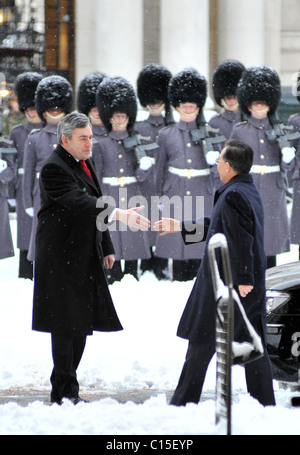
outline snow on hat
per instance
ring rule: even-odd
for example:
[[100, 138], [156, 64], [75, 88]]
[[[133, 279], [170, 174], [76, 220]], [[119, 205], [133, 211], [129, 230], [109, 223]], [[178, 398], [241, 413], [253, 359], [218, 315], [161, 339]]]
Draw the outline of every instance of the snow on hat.
[[169, 86], [169, 95], [171, 104], [175, 107], [179, 107], [180, 103], [191, 102], [196, 103], [200, 110], [201, 111], [205, 103], [207, 94], [207, 83], [205, 78], [201, 75], [193, 68], [186, 68], [173, 76], [170, 81]]
[[54, 75], [43, 78], [38, 84], [35, 96], [35, 104], [39, 115], [43, 120], [43, 113], [52, 108], [61, 108], [64, 113], [67, 114], [71, 112], [73, 108], [73, 90], [70, 84], [67, 79], [61, 76], [57, 75]]
[[171, 72], [165, 67], [161, 65], [153, 64], [149, 64], [144, 67], [140, 72], [138, 76], [137, 83], [137, 94], [140, 102], [143, 107], [145, 107], [150, 104], [154, 104], [158, 102], [168, 102], [168, 88], [169, 82], [172, 76]]
[[174, 123], [168, 92], [169, 82], [172, 76], [171, 72], [165, 67], [161, 65], [151, 63], [145, 66], [139, 73], [137, 81], [137, 94], [140, 102], [143, 107], [151, 104], [155, 104], [162, 101], [165, 105], [166, 119], [166, 123]]
[[93, 72], [84, 77], [81, 81], [78, 90], [77, 103], [78, 111], [87, 115], [89, 114], [90, 110], [96, 106], [96, 95], [97, 89], [99, 85], [103, 80], [107, 76], [101, 72]]
[[18, 75], [15, 82], [15, 92], [18, 99], [19, 107], [20, 112], [24, 112], [27, 108], [35, 106], [35, 94], [38, 83], [42, 80], [43, 76], [36, 72], [25, 72]]
[[137, 113], [137, 99], [133, 88], [129, 81], [122, 77], [117, 76], [115, 77], [108, 77], [103, 80], [99, 86], [96, 95], [96, 104], [98, 108], [100, 116], [104, 125], [108, 131], [111, 131], [112, 127], [110, 120], [115, 112], [127, 113], [129, 120], [127, 129], [130, 130], [133, 126], [135, 122]]
[[222, 106], [221, 101], [224, 97], [229, 96], [236, 96], [237, 86], [240, 79], [245, 68], [243, 64], [236, 60], [226, 60], [219, 65], [218, 65], [214, 72], [212, 82], [212, 87], [213, 93], [216, 103], [220, 106]]
[[281, 99], [281, 85], [279, 77], [275, 70], [266, 66], [254, 66], [248, 68], [244, 71], [237, 88], [237, 94], [240, 107], [243, 113], [250, 117], [250, 114], [248, 108], [254, 101], [263, 101], [269, 106], [270, 110], [268, 115], [270, 116], [274, 115]]

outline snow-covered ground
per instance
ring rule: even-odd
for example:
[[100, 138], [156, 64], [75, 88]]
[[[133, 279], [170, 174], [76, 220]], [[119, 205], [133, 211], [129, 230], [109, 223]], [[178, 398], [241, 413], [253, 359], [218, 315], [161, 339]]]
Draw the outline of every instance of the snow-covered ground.
[[[121, 283], [115, 283], [111, 288], [116, 309], [125, 329], [120, 333], [96, 333], [90, 337], [78, 373], [82, 392], [104, 389], [116, 390], [153, 388], [165, 391], [172, 391], [176, 386], [186, 352], [187, 342], [176, 337], [177, 325], [193, 283], [159, 282], [149, 273], [141, 277], [139, 282], [127, 275]], [[215, 428], [215, 365], [214, 360], [209, 369], [204, 388], [204, 400], [198, 405], [191, 404], [180, 408], [169, 406], [164, 392], [142, 404], [135, 404], [131, 401], [121, 405], [114, 399], [108, 398], [74, 406], [67, 401], [61, 406], [46, 404], [37, 400], [25, 407], [12, 402], [0, 406], [0, 435], [10, 434], [51, 435], [55, 434], [118, 435], [185, 435], [222, 434], [221, 428]], [[50, 343], [50, 335], [31, 331], [32, 282], [17, 279], [18, 259], [18, 249], [15, 258], [0, 260], [0, 390], [21, 388], [50, 391], [49, 377], [52, 367]], [[300, 408], [291, 408], [290, 399], [296, 394], [289, 390], [281, 390], [275, 381], [277, 406], [264, 408], [246, 393], [243, 367], [235, 366], [233, 370], [233, 382], [232, 433], [239, 435], [255, 435], [300, 434]], [[293, 252], [280, 258], [280, 263], [296, 259]], [[15, 236], [16, 221], [12, 220], [12, 230]]]

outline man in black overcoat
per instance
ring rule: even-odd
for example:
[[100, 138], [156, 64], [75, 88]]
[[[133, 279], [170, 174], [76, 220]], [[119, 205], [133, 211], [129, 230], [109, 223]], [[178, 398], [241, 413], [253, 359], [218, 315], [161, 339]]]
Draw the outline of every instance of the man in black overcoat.
[[102, 194], [90, 156], [92, 147], [92, 131], [90, 121], [86, 115], [74, 112], [66, 116], [60, 123], [58, 129], [58, 146], [44, 164], [40, 174], [41, 208], [38, 214], [38, 224], [36, 238], [36, 251], [33, 320], [33, 330], [51, 333], [54, 368], [51, 377], [51, 401], [61, 403], [63, 398], [68, 398], [76, 404], [80, 399], [76, 371], [83, 353], [87, 335], [91, 335], [94, 331], [115, 331], [122, 330], [109, 290], [105, 270], [112, 267], [114, 260], [114, 250], [107, 227], [110, 220], [117, 219], [135, 229], [147, 229], [150, 223], [138, 213], [139, 209], [122, 210], [104, 202], [101, 198]]
[[[227, 239], [234, 285], [239, 294], [248, 318], [266, 346], [265, 334], [266, 322], [265, 291], [265, 276], [266, 258], [264, 248], [264, 218], [261, 198], [250, 174], [253, 158], [253, 150], [244, 142], [237, 140], [228, 140], [218, 160], [218, 169], [223, 185], [216, 191], [213, 212], [210, 218], [206, 217], [197, 223], [188, 223], [166, 218], [156, 223], [155, 229], [166, 231], [159, 235], [181, 231], [184, 241], [194, 242], [206, 240], [205, 253], [195, 283], [179, 324], [177, 335], [190, 341], [186, 358], [177, 388], [170, 403], [179, 406], [191, 402], [198, 403], [209, 363], [215, 352], [215, 334], [216, 306], [207, 248], [210, 238], [217, 233], [223, 233]], [[265, 352], [261, 358], [245, 365], [246, 382], [249, 393], [263, 405], [274, 405], [275, 401], [273, 389], [271, 367], [266, 347]], [[245, 329], [241, 318], [235, 318], [235, 341], [245, 341]], [[216, 255], [219, 267], [221, 268], [221, 256]]]

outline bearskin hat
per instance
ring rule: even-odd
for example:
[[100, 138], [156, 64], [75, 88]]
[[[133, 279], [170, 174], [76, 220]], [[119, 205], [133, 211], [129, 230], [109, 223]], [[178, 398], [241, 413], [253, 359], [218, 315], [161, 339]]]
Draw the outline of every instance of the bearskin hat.
[[255, 66], [248, 68], [244, 71], [237, 88], [237, 94], [240, 107], [243, 113], [250, 117], [250, 114], [248, 107], [255, 101], [263, 101], [269, 106], [270, 110], [268, 115], [270, 117], [274, 115], [281, 99], [281, 85], [279, 76], [275, 70], [266, 66]]
[[96, 95], [96, 103], [101, 120], [108, 131], [111, 131], [112, 127], [110, 120], [115, 112], [127, 113], [129, 119], [127, 130], [131, 130], [136, 120], [137, 110], [137, 101], [134, 89], [133, 88], [129, 81], [122, 77], [117, 76], [115, 77], [108, 77], [104, 79], [98, 87]]
[[145, 66], [139, 73], [137, 81], [137, 95], [142, 106], [145, 107], [150, 104], [155, 104], [162, 101], [165, 105], [166, 119], [166, 123], [174, 123], [169, 97], [168, 90], [169, 82], [172, 76], [171, 72], [165, 67], [161, 65], [151, 63]]
[[180, 103], [191, 102], [196, 103], [200, 110], [201, 111], [204, 106], [206, 100], [207, 94], [207, 83], [205, 78], [201, 75], [193, 68], [186, 68], [173, 76], [170, 81], [169, 86], [169, 96], [171, 104], [175, 107], [179, 107]]
[[103, 73], [99, 72], [93, 72], [84, 77], [80, 83], [78, 88], [77, 105], [78, 111], [87, 115], [89, 114], [90, 110], [96, 106], [96, 95], [97, 89], [99, 85], [103, 80], [107, 76]]
[[161, 65], [153, 64], [148, 64], [141, 70], [138, 76], [137, 83], [137, 94], [140, 102], [143, 107], [145, 107], [150, 104], [154, 104], [158, 102], [168, 103], [168, 88], [169, 82], [172, 76], [171, 72], [168, 69]]
[[61, 76], [57, 75], [53, 75], [44, 78], [38, 84], [35, 96], [35, 104], [39, 115], [42, 120], [43, 118], [43, 113], [52, 108], [58, 107], [62, 109], [65, 114], [72, 112], [73, 106], [73, 90], [70, 84], [67, 79]]
[[28, 108], [35, 106], [35, 94], [37, 86], [44, 76], [36, 72], [25, 72], [18, 75], [15, 82], [15, 92], [18, 99], [19, 107], [20, 112], [24, 112]]
[[226, 60], [217, 67], [214, 72], [212, 81], [212, 85], [213, 95], [217, 104], [222, 107], [221, 101], [224, 97], [229, 96], [236, 96], [237, 86], [240, 79], [245, 68], [243, 64], [236, 60]]

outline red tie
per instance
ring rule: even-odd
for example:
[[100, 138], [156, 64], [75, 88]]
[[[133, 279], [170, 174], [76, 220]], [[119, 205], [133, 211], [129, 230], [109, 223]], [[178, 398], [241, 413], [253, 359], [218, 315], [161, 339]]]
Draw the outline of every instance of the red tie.
[[81, 160], [79, 161], [81, 165], [84, 170], [89, 176], [93, 181], [93, 179], [91, 173], [86, 164], [85, 160]]

